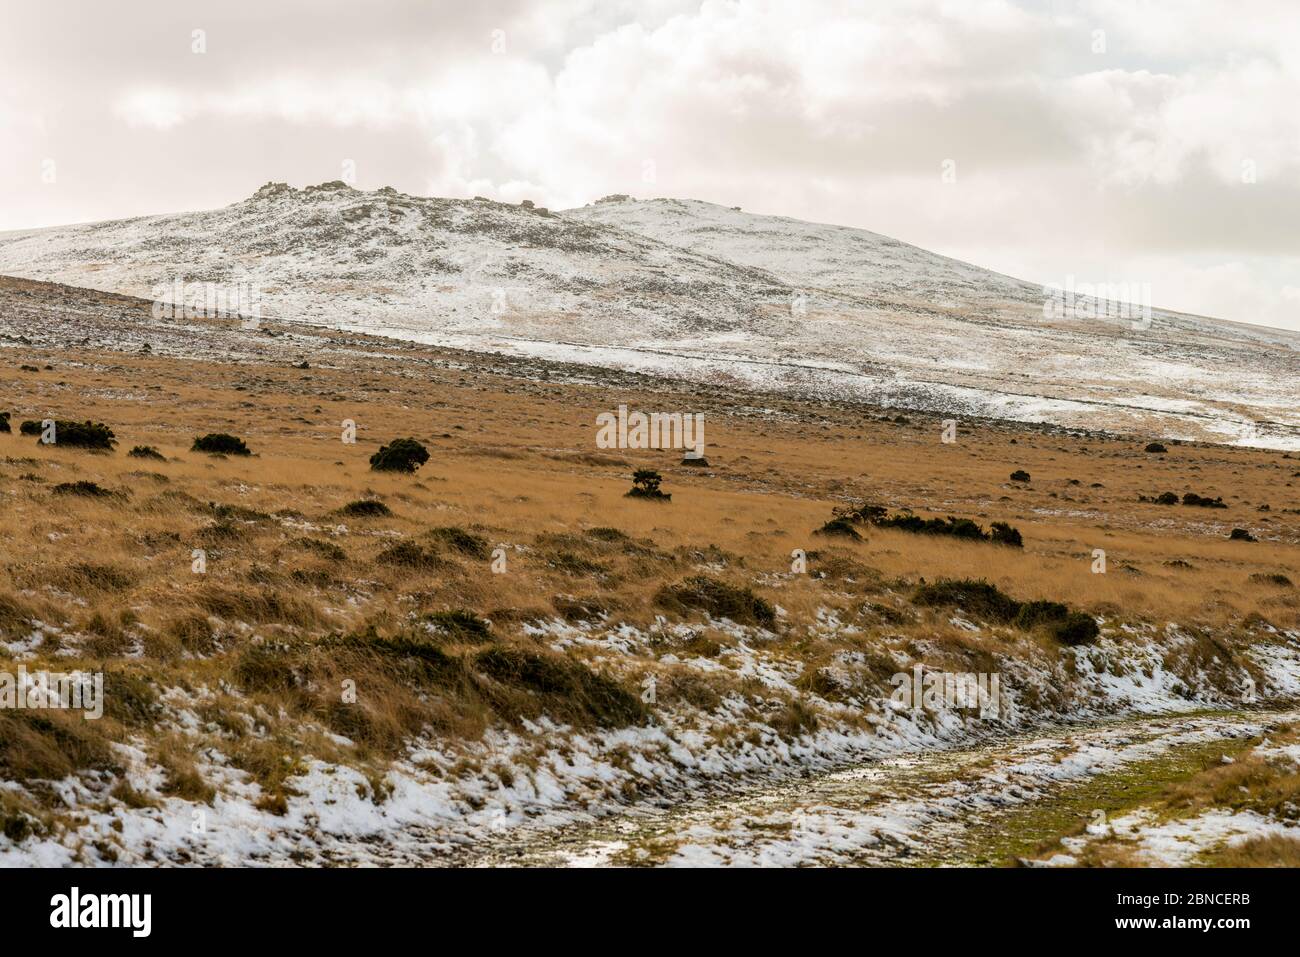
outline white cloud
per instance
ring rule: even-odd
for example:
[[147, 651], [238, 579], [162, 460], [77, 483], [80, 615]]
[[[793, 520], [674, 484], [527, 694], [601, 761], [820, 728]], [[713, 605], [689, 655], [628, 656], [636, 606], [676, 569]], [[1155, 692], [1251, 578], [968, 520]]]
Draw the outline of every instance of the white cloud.
[[[341, 0], [266, 5], [144, 3], [131, 16], [79, 9], [84, 36], [36, 2], [19, 1], [8, 41], [0, 37], [0, 89], [22, 89], [26, 130], [0, 194], [0, 227], [149, 212], [239, 198], [267, 179], [333, 178], [341, 157], [357, 158], [362, 185], [575, 205], [609, 192], [692, 196], [763, 211], [860, 226], [1036, 279], [1088, 274], [1095, 265], [1196, 262], [1177, 273], [1178, 307], [1300, 326], [1281, 280], [1296, 253], [1293, 224], [1300, 211], [1299, 12], [1289, 0], [1199, 2], [1096, 0], [1047, 4], [1001, 0], [665, 0], [372, 4], [363, 13]], [[39, 194], [23, 179], [44, 156], [85, 154], [98, 161]], [[189, 31], [196, 23], [208, 28], [208, 54], [189, 53]], [[944, 160], [956, 163], [956, 184], [939, 179]], [[1105, 31], [1106, 52], [1093, 52], [1095, 29]], [[1258, 182], [1241, 182], [1247, 160]], [[213, 149], [233, 139], [248, 149]]]

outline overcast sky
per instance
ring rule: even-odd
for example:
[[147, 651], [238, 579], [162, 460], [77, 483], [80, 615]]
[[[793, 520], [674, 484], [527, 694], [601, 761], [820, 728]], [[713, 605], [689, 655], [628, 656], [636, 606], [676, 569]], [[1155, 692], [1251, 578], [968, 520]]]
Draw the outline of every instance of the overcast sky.
[[1019, 277], [1045, 282], [1149, 282], [1156, 306], [1300, 329], [1300, 4], [1295, 0], [789, 0], [785, 2], [672, 0], [508, 0], [393, 2], [346, 0], [131, 0], [3, 0], [0, 46], [0, 230], [223, 206], [276, 179], [298, 186], [355, 175], [355, 186], [448, 196], [483, 195], [565, 208], [611, 193], [697, 198], [763, 212], [867, 228]]

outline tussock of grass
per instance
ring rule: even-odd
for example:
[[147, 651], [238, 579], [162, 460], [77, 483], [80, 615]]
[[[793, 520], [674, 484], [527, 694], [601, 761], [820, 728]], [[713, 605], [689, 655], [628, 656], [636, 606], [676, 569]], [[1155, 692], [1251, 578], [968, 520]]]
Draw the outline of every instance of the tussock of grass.
[[403, 540], [388, 546], [376, 555], [375, 561], [381, 565], [412, 570], [433, 570], [444, 566], [446, 562], [433, 550], [414, 542]]
[[433, 632], [452, 640], [468, 642], [486, 642], [492, 639], [491, 629], [489, 623], [468, 610], [458, 609], [457, 610], [436, 612], [426, 615], [423, 620], [426, 627]]
[[432, 529], [429, 534], [437, 541], [458, 552], [469, 557], [482, 560], [488, 558], [490, 554], [489, 544], [483, 537], [454, 526], [445, 526]]
[[116, 565], [87, 562], [79, 562], [50, 570], [50, 580], [73, 592], [95, 591], [108, 593], [121, 592], [130, 588], [136, 581], [135, 574]]
[[599, 596], [576, 597], [565, 595], [557, 595], [552, 598], [552, 604], [556, 611], [568, 622], [600, 621], [612, 611], [610, 604]]
[[307, 551], [325, 560], [332, 562], [342, 562], [347, 560], [348, 556], [346, 551], [335, 543], [318, 539], [301, 537], [294, 540], [293, 544], [297, 547]]
[[320, 613], [314, 605], [296, 597], [279, 593], [271, 589], [245, 590], [213, 583], [201, 587], [194, 593], [193, 600], [199, 609], [226, 620], [250, 623], [280, 623], [307, 627], [320, 623]]
[[99, 485], [93, 481], [79, 480], [74, 482], [60, 483], [52, 487], [51, 492], [56, 495], [73, 496], [104, 499], [117, 497], [116, 493]]
[[36, 616], [36, 612], [27, 604], [14, 596], [0, 592], [0, 636], [11, 639], [18, 637], [20, 633], [28, 631], [31, 626], [31, 622]]
[[107, 740], [100, 729], [106, 730], [104, 721], [87, 721], [81, 712], [56, 710], [0, 710], [0, 770], [4, 778], [25, 782], [36, 780], [58, 781], [75, 772], [99, 770], [112, 771], [119, 769]]
[[754, 594], [751, 589], [734, 586], [715, 578], [700, 574], [673, 585], [664, 586], [656, 595], [656, 602], [662, 607], [682, 613], [688, 610], [700, 610], [718, 618], [726, 618], [741, 624], [754, 624], [771, 628], [775, 623], [775, 609], [768, 601]]
[[1250, 838], [1239, 843], [1222, 848], [1213, 854], [1210, 862], [1214, 867], [1231, 868], [1262, 867], [1300, 869], [1300, 836], [1291, 837], [1278, 834], [1272, 834], [1267, 836]]
[[[558, 655], [514, 647], [494, 647], [478, 653], [474, 660], [474, 666], [498, 685], [516, 692], [521, 691], [535, 699], [535, 714], [547, 713], [582, 724], [592, 724], [602, 727], [621, 727], [644, 722], [649, 715], [639, 697], [614, 680], [594, 672], [578, 661]], [[489, 687], [488, 696], [498, 707], [506, 706], [518, 714], [520, 710], [518, 695], [503, 695]]]

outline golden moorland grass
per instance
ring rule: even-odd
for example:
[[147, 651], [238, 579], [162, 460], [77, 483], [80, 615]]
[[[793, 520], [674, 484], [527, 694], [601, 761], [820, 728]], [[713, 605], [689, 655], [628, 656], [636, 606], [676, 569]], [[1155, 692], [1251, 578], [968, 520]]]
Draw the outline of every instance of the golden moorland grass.
[[[1125, 620], [1194, 626], [1221, 643], [1260, 618], [1284, 629], [1299, 622], [1300, 547], [1300, 458], [1267, 451], [1168, 443], [1167, 454], [1144, 453], [1144, 439], [1078, 434], [991, 422], [960, 422], [957, 443], [944, 444], [938, 417], [724, 393], [647, 380], [639, 390], [521, 380], [454, 363], [414, 365], [375, 349], [334, 359], [331, 367], [207, 363], [107, 352], [9, 352], [0, 380], [15, 431], [0, 438], [0, 639], [31, 666], [90, 667], [144, 679], [137, 708], [109, 716], [93, 734], [117, 741], [149, 729], [149, 703], [164, 687], [201, 688], [213, 738], [266, 786], [270, 803], [283, 802], [286, 754], [338, 752], [340, 744], [301, 727], [301, 719], [351, 739], [362, 761], [382, 762], [421, 730], [471, 739], [493, 722], [545, 713], [596, 726], [637, 719], [636, 677], [587, 666], [597, 654], [576, 646], [559, 655], [526, 627], [530, 621], [600, 615], [647, 629], [661, 617], [696, 621], [693, 648], [708, 657], [734, 639], [664, 599], [664, 588], [706, 573], [781, 607], [782, 652], [816, 666], [846, 642], [870, 655], [875, 634], [932, 636], [973, 654], [994, 637], [970, 636], [931, 610], [890, 611], [878, 595], [901, 596], [922, 579], [985, 578], [1020, 600], [1042, 599]], [[813, 535], [837, 506], [862, 501], [1019, 527], [1024, 549], [865, 527], [857, 542]], [[640, 409], [706, 413], [709, 468], [683, 467], [679, 451], [596, 449], [595, 416], [621, 403]], [[18, 726], [0, 752], [0, 774], [23, 779], [58, 776], [49, 735], [65, 733], [10, 716]], [[21, 420], [47, 418], [106, 422], [118, 436], [116, 452], [96, 453], [45, 445], [17, 431]], [[373, 472], [367, 460], [383, 443], [408, 435], [426, 444], [432, 459], [414, 475]], [[662, 693], [705, 706], [726, 690], [726, 679], [662, 667]], [[202, 799], [212, 793], [166, 735], [155, 746], [173, 792]], [[218, 457], [191, 451], [194, 437], [224, 431], [245, 439], [253, 455]], [[660, 469], [670, 504], [624, 497], [637, 467]], [[813, 636], [808, 628], [828, 608], [864, 626], [839, 644]], [[1224, 497], [1225, 510], [1140, 502], [1164, 491]], [[338, 709], [334, 689], [358, 677], [372, 692], [361, 709]], [[77, 767], [111, 760], [96, 739], [66, 749]], [[270, 734], [251, 736], [237, 712], [251, 701]], [[416, 621], [434, 640], [417, 651], [402, 643]], [[348, 503], [374, 500], [390, 514], [350, 515]], [[811, 574], [791, 573], [796, 550], [807, 553]], [[128, 456], [136, 445], [155, 447], [163, 459]], [[1257, 542], [1228, 541], [1234, 527], [1249, 528]], [[792, 734], [802, 728], [798, 700], [789, 701]], [[1106, 574], [1092, 573], [1097, 548], [1106, 552]], [[1054, 652], [1051, 641], [1030, 634], [1024, 641]], [[356, 444], [342, 441], [348, 421], [356, 425]]]

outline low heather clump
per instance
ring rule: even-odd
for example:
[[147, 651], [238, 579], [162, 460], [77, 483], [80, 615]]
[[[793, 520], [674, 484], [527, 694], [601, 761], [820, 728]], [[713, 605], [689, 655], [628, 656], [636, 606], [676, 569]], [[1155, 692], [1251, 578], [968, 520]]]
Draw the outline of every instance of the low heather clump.
[[861, 504], [836, 508], [831, 519], [815, 533], [852, 538], [861, 538], [855, 526], [867, 524], [882, 528], [892, 528], [917, 534], [938, 535], [974, 541], [982, 541], [1023, 548], [1023, 539], [1019, 530], [1004, 522], [994, 522], [988, 531], [970, 519], [953, 517], [928, 519], [918, 516], [906, 509], [890, 515], [884, 507], [870, 504]]
[[191, 451], [213, 454], [248, 456], [251, 452], [243, 440], [235, 436], [224, 433], [209, 433], [194, 440]]

